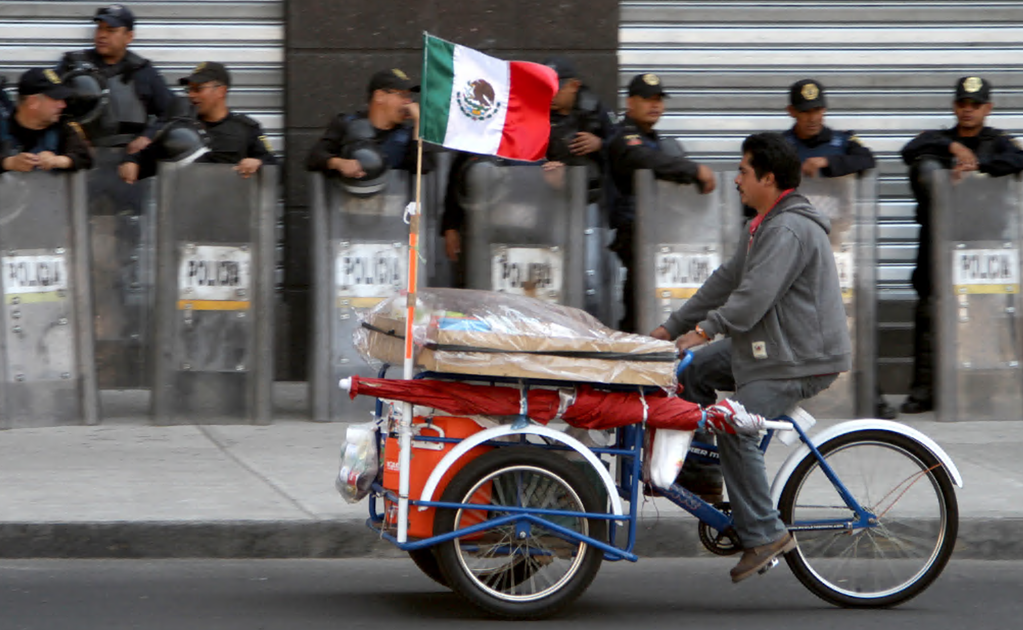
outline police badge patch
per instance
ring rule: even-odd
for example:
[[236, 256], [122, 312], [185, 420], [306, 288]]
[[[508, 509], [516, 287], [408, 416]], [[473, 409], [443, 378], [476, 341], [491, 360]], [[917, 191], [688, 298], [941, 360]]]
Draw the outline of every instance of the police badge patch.
[[817, 85], [813, 83], [808, 83], [802, 87], [801, 92], [801, 96], [808, 101], [812, 101], [817, 99], [820, 93], [819, 89]]

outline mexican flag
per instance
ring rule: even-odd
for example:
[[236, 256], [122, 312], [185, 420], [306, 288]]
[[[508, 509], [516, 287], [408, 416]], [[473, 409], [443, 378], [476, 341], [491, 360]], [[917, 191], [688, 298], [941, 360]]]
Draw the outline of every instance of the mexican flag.
[[550, 132], [550, 105], [559, 85], [555, 70], [540, 64], [502, 60], [482, 54], [478, 51], [425, 34], [421, 97], [420, 134], [423, 140], [450, 148], [520, 160], [539, 160], [545, 156]]

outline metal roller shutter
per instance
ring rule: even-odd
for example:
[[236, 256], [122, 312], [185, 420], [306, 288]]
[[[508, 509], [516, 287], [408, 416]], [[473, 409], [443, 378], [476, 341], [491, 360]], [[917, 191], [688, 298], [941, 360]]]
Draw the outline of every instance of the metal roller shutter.
[[883, 382], [905, 384], [911, 347], [911, 306], [916, 297], [908, 283], [915, 255], [918, 227], [913, 220], [914, 207], [899, 149], [921, 130], [953, 125], [952, 91], [956, 78], [973, 73], [990, 79], [994, 86], [995, 110], [987, 124], [1018, 134], [1023, 132], [1023, 73], [1018, 63], [1023, 42], [1023, 2], [945, 2], [905, 1], [828, 2], [796, 1], [774, 3], [723, 1], [625, 1], [621, 2], [619, 102], [624, 108], [626, 82], [636, 73], [650, 71], [660, 74], [672, 96], [658, 130], [680, 139], [695, 158], [723, 168], [735, 164], [742, 137], [756, 131], [788, 129], [792, 121], [785, 112], [788, 86], [800, 78], [815, 77], [827, 88], [829, 101], [828, 125], [841, 130], [853, 129], [878, 158], [880, 181], [880, 252], [879, 285]]
[[[176, 92], [178, 79], [201, 61], [218, 61], [226, 64], [231, 72], [233, 85], [229, 97], [229, 106], [236, 111], [250, 115], [262, 124], [276, 152], [283, 151], [284, 15], [283, 0], [227, 0], [137, 1], [125, 3], [136, 16], [136, 40], [131, 47], [135, 52], [151, 60]], [[103, 2], [59, 1], [4, 1], [0, 5], [0, 73], [13, 83], [25, 68], [54, 66], [65, 51], [91, 46], [93, 27], [91, 18]]]

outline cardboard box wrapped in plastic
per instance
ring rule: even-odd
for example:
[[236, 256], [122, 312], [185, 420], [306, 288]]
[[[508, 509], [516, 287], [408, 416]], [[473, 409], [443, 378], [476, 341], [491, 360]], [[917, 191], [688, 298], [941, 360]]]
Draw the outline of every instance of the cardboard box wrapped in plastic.
[[[413, 331], [415, 365], [428, 371], [602, 383], [630, 384], [671, 388], [675, 386], [676, 353], [673, 343], [609, 329], [583, 310], [548, 303], [532, 298], [493, 292], [455, 289], [427, 289], [419, 292]], [[400, 295], [386, 300], [362, 316], [362, 326], [355, 334], [355, 345], [367, 360], [398, 365], [404, 361], [406, 296]]]

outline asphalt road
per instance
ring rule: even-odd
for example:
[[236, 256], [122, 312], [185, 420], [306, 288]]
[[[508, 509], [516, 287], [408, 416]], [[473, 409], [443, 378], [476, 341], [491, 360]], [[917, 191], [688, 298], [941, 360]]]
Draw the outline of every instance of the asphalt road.
[[[153, 630], [215, 630], [401, 628], [516, 627], [520, 625], [483, 618], [458, 597], [423, 577], [409, 560], [348, 559], [344, 560], [223, 561], [207, 560], [44, 560], [0, 561], [0, 627], [4, 630], [112, 630], [130, 628]], [[1019, 627], [1019, 586], [1023, 581], [1023, 562], [953, 561], [928, 592], [894, 610], [842, 610], [819, 601], [795, 580], [785, 565], [735, 586], [727, 580], [731, 559], [648, 559], [635, 564], [605, 563], [589, 591], [563, 614], [530, 627], [562, 628], [696, 628], [768, 630], [835, 630], [864, 628], [948, 630], [975, 627]]]

